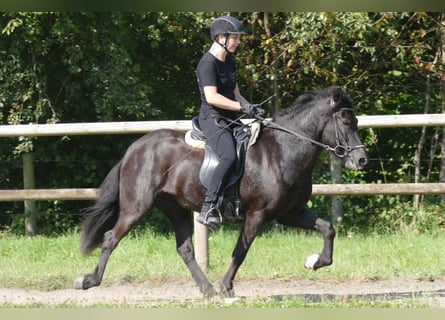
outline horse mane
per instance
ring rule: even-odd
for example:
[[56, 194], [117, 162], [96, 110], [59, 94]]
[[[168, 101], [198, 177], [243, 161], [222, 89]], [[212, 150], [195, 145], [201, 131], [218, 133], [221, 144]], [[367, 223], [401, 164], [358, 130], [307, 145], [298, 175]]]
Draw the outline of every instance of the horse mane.
[[286, 120], [290, 121], [301, 118], [301, 114], [307, 112], [307, 110], [313, 108], [318, 100], [325, 100], [331, 97], [336, 101], [336, 104], [333, 111], [340, 108], [352, 108], [353, 106], [352, 100], [342, 88], [338, 86], [331, 86], [326, 88], [322, 88], [314, 91], [304, 93], [297, 97], [297, 99], [288, 107], [278, 112], [273, 118], [274, 121], [285, 118]]

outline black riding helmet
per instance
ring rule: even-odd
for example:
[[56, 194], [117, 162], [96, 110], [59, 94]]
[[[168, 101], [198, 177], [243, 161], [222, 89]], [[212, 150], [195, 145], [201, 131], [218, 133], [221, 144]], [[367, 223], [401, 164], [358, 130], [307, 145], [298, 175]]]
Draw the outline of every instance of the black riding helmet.
[[242, 25], [239, 20], [233, 17], [229, 16], [222, 16], [215, 19], [212, 24], [210, 28], [210, 33], [212, 41], [214, 41], [217, 35], [222, 34], [222, 35], [235, 34], [247, 35], [248, 33], [245, 32]]

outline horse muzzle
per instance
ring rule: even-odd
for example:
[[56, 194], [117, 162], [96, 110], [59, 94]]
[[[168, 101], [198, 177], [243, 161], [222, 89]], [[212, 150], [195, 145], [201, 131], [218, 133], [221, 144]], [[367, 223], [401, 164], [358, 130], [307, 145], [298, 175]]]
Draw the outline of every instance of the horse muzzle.
[[345, 160], [345, 166], [347, 169], [356, 170], [360, 170], [365, 169], [369, 162], [369, 158], [364, 146], [365, 145], [361, 145], [353, 148], [343, 157]]

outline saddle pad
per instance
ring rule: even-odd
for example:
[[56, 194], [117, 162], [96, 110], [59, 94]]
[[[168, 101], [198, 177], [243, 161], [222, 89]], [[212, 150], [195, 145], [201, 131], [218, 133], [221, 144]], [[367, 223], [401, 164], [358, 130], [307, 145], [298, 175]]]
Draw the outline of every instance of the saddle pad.
[[187, 144], [192, 147], [198, 149], [204, 149], [205, 147], [205, 141], [195, 139], [191, 136], [192, 130], [188, 130], [185, 134], [184, 138], [186, 143]]
[[[191, 134], [192, 130], [188, 130], [185, 134], [184, 138], [186, 143], [187, 144], [194, 148], [200, 149], [204, 149], [205, 147], [205, 141], [199, 140], [194, 139]], [[250, 147], [251, 145], [255, 144], [259, 134], [261, 128], [261, 124], [258, 122], [253, 122], [247, 125], [251, 127], [251, 135], [250, 137], [248, 146]]]

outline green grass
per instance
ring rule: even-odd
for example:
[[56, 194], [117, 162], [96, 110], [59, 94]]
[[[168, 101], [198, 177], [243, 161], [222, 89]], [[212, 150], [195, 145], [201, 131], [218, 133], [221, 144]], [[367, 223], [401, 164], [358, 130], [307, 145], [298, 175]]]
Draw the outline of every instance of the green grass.
[[[335, 243], [333, 265], [314, 272], [302, 268], [306, 257], [321, 250], [322, 246], [322, 238], [314, 233], [302, 233], [287, 231], [266, 233], [256, 239], [244, 263], [237, 274], [237, 278], [283, 278], [287, 277], [337, 280], [357, 279], [362, 280], [374, 280], [401, 277], [432, 280], [445, 275], [445, 266], [443, 258], [443, 249], [445, 245], [445, 235], [441, 233], [415, 235], [411, 233], [391, 235], [357, 235], [350, 237], [337, 237]], [[84, 257], [79, 252], [79, 235], [73, 234], [53, 238], [37, 237], [32, 238], [11, 236], [3, 234], [0, 237], [0, 281], [2, 287], [29, 288], [48, 290], [70, 288], [75, 277], [92, 271], [98, 261], [99, 249], [92, 256]], [[132, 235], [124, 239], [113, 253], [106, 270], [104, 281], [109, 283], [123, 281], [128, 282], [145, 280], [154, 278], [171, 279], [189, 277], [189, 272], [176, 252], [174, 237], [170, 235], [155, 235], [151, 232], [140, 235]], [[219, 280], [226, 271], [230, 263], [232, 251], [238, 235], [237, 231], [223, 231], [211, 233], [209, 238], [210, 264], [208, 274], [211, 281]]]
[[[314, 233], [300, 233], [288, 231], [281, 233], [267, 233], [256, 239], [249, 253], [245, 262], [240, 269], [238, 277], [254, 278], [259, 277], [271, 277], [282, 278], [289, 277], [338, 280], [352, 279], [375, 280], [402, 276], [417, 279], [432, 279], [445, 275], [445, 266], [443, 262], [443, 247], [445, 243], [445, 235], [441, 233], [416, 235], [410, 233], [394, 235], [356, 235], [348, 237], [336, 237], [334, 248], [334, 265], [315, 272], [309, 271], [303, 268], [306, 257], [311, 254], [320, 252], [323, 243], [321, 236]], [[222, 234], [214, 234], [210, 240], [210, 256], [211, 266], [216, 275], [221, 275], [226, 271], [237, 234]]]
[[[302, 268], [307, 255], [319, 252], [322, 247], [322, 238], [318, 234], [291, 231], [275, 232], [265, 232], [257, 238], [237, 275], [237, 279], [274, 278], [296, 278], [318, 280], [367, 280], [388, 279], [397, 277], [434, 280], [445, 276], [445, 268], [443, 250], [445, 246], [445, 236], [442, 231], [429, 234], [418, 234], [408, 233], [388, 235], [364, 235], [338, 236], [335, 243], [334, 262], [332, 266], [314, 272]], [[92, 271], [98, 261], [99, 249], [91, 257], [82, 257], [79, 252], [79, 235], [71, 234], [53, 238], [39, 237], [29, 238], [0, 234], [0, 282], [2, 287], [52, 290], [72, 287], [73, 281], [76, 277]], [[108, 284], [152, 280], [191, 279], [190, 273], [176, 252], [174, 237], [170, 235], [156, 235], [150, 232], [133, 234], [124, 239], [112, 255], [106, 270], [103, 282]], [[237, 231], [222, 230], [216, 233], [210, 233], [209, 243], [210, 251], [210, 267], [208, 273], [210, 281], [216, 281], [222, 278], [230, 263], [232, 251], [238, 235]], [[291, 301], [279, 301], [280, 307], [336, 306], [349, 307], [422, 306], [422, 302], [411, 300], [401, 302], [375, 301], [322, 302], [309, 303], [297, 300]], [[248, 303], [272, 307], [279, 302], [262, 300]], [[240, 301], [232, 307], [245, 307], [246, 302]], [[219, 307], [216, 302], [212, 306]]]

